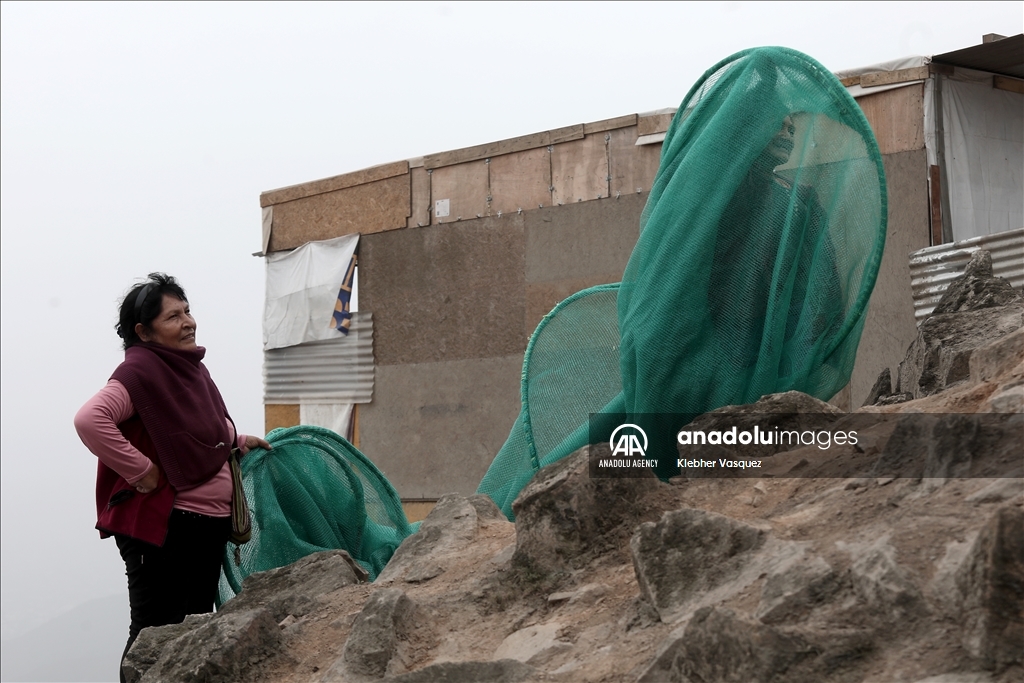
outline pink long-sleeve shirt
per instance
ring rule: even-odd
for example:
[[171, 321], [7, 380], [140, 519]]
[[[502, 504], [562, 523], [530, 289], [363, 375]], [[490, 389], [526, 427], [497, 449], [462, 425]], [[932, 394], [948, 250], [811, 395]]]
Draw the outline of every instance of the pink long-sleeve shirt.
[[[155, 467], [154, 463], [128, 441], [118, 428], [118, 424], [132, 417], [136, 412], [127, 389], [117, 380], [111, 379], [101, 390], [85, 403], [75, 416], [74, 423], [81, 440], [103, 463], [134, 486]], [[219, 472], [206, 482], [188, 491], [177, 491], [173, 507], [209, 516], [224, 517], [231, 515], [232, 485], [230, 465], [226, 462]], [[246, 435], [237, 434], [236, 443], [243, 453], [247, 451], [245, 447]]]

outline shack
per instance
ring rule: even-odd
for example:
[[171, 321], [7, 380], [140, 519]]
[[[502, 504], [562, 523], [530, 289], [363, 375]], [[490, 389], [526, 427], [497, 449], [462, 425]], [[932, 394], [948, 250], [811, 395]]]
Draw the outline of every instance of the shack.
[[[267, 259], [267, 312], [264, 323], [266, 429], [312, 423], [344, 433], [380, 467], [399, 491], [411, 520], [421, 518], [444, 492], [473, 492], [519, 413], [520, 372], [528, 339], [542, 317], [562, 299], [588, 286], [619, 281], [638, 235], [640, 217], [658, 167], [661, 143], [675, 112], [672, 108], [570, 126], [392, 163], [262, 193], [263, 253]], [[992, 248], [997, 271], [1021, 288], [1024, 276], [1024, 36], [988, 36], [979, 45], [932, 57], [913, 57], [837, 73], [863, 110], [877, 137], [887, 176], [889, 218], [886, 249], [851, 381], [832, 401], [846, 410], [861, 406], [880, 370], [896, 367], [916, 333], [916, 323], [976, 248]], [[358, 280], [358, 310], [352, 311], [349, 296]]]

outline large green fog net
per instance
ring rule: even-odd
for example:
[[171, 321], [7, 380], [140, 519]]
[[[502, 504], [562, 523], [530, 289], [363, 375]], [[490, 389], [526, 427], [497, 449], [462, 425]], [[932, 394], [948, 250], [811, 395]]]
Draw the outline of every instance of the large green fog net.
[[[556, 307], [536, 329], [523, 362], [522, 412], [479, 487], [511, 518], [511, 502], [537, 470], [588, 443], [588, 416], [593, 413], [624, 414], [637, 424], [653, 413], [695, 415], [727, 405], [749, 403], [768, 393], [799, 390], [827, 401], [849, 381], [870, 295], [880, 263], [886, 228], [886, 195], [881, 156], [863, 112], [834, 75], [808, 56], [783, 48], [760, 48], [737, 53], [706, 72], [680, 105], [663, 143], [660, 166], [641, 220], [641, 232], [620, 284], [584, 290]], [[657, 473], [670, 477], [671, 467]]]
[[315, 552], [332, 549], [345, 549], [374, 579], [387, 563], [394, 551], [411, 530], [394, 488], [366, 456], [333, 431], [313, 426], [301, 426], [271, 431], [267, 438], [273, 450], [256, 449], [242, 459], [243, 484], [250, 507], [252, 526], [252, 540], [241, 546], [227, 545], [219, 589], [219, 605], [240, 592], [243, 579], [252, 573], [284, 566]]

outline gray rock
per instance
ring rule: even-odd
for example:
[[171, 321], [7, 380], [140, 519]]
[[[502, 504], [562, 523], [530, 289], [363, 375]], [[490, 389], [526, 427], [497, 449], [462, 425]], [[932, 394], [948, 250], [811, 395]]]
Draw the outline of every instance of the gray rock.
[[889, 368], [884, 368], [879, 375], [871, 389], [863, 405], [875, 405], [882, 398], [892, 395], [892, 387], [891, 372]]
[[520, 683], [524, 681], [538, 680], [537, 670], [533, 667], [514, 660], [485, 661], [447, 662], [435, 664], [410, 672], [386, 679], [387, 683]]
[[962, 601], [956, 582], [956, 573], [963, 565], [965, 559], [977, 536], [977, 532], [967, 535], [961, 540], [953, 539], [946, 542], [944, 556], [936, 561], [932, 580], [928, 587], [928, 596], [932, 604], [936, 607], [936, 611], [944, 614], [955, 622], [959, 622], [961, 618], [960, 610]]
[[987, 672], [960, 672], [956, 673], [949, 673], [932, 676], [913, 682], [915, 683], [993, 683], [993, 680]]
[[1001, 413], [1020, 413], [1024, 412], [1024, 384], [1018, 384], [1007, 388], [1001, 389], [988, 398], [984, 407], [986, 412]]
[[1024, 305], [1019, 300], [1009, 305], [954, 313], [934, 314], [921, 323], [917, 338], [912, 343], [898, 369], [898, 393], [910, 393], [916, 398], [932, 395], [953, 384], [970, 379], [970, 360], [975, 351], [1020, 329], [1024, 323]]
[[[265, 608], [221, 614], [204, 620], [184, 623], [186, 630], [175, 638], [165, 640], [157, 658], [137, 680], [141, 683], [155, 683], [169, 681], [216, 683], [232, 683], [253, 680], [261, 662], [279, 653], [283, 638], [277, 623]], [[125, 664], [125, 673], [134, 676], [139, 672], [139, 662], [130, 652]], [[144, 629], [136, 643], [142, 642], [140, 652], [151, 652], [144, 639], [148, 631], [160, 631], [160, 629]]]
[[1017, 414], [936, 414], [909, 413], [899, 416], [896, 426], [879, 455], [872, 472], [872, 476], [896, 476], [914, 478], [924, 477], [941, 481], [948, 478], [972, 476], [1021, 476], [1024, 472], [1024, 464], [1019, 455], [1021, 439], [1024, 434], [1024, 416]]
[[1002, 502], [1020, 496], [1024, 493], [1024, 480], [1017, 478], [999, 478], [964, 498], [966, 502], [974, 504], [986, 504]]
[[674, 630], [660, 646], [653, 661], [636, 683], [769, 683], [819, 683], [823, 681], [861, 681], [861, 671], [874, 647], [871, 637], [863, 631], [814, 628], [806, 632], [782, 629], [764, 624], [728, 609], [706, 607], [697, 611], [684, 626]]
[[662, 621], [673, 621], [694, 598], [738, 577], [745, 564], [751, 563], [754, 553], [764, 544], [767, 532], [722, 515], [697, 509], [684, 509], [665, 513], [658, 522], [641, 524], [629, 543], [637, 579], [643, 598], [658, 611]]
[[1024, 511], [1014, 506], [1007, 506], [998, 510], [982, 529], [963, 563], [955, 575], [962, 601], [963, 644], [972, 655], [981, 659], [985, 667], [1000, 672], [1011, 664], [1024, 662], [1024, 544]]
[[876, 401], [876, 405], [884, 406], [887, 405], [894, 405], [913, 400], [914, 398], [913, 394], [909, 393], [894, 393], [890, 395], [880, 398]]
[[439, 575], [451, 561], [454, 554], [475, 540], [480, 529], [491, 524], [510, 524], [490, 498], [484, 495], [463, 496], [456, 494], [445, 494], [421, 523], [419, 530], [404, 540], [377, 579], [377, 584], [401, 579], [412, 582], [424, 581]]
[[445, 570], [440, 566], [436, 564], [429, 564], [418, 567], [414, 567], [405, 574], [404, 580], [409, 583], [419, 583], [427, 581], [441, 575]]
[[971, 356], [969, 364], [969, 373], [972, 384], [990, 381], [1021, 364], [1024, 360], [1024, 327], [984, 346], [976, 350]]
[[127, 683], [138, 683], [146, 672], [159, 660], [165, 646], [169, 643], [175, 641], [190, 630], [207, 622], [213, 617], [213, 613], [197, 615], [188, 615], [183, 623], [143, 629], [122, 662], [122, 672]]
[[546, 624], [530, 626], [514, 632], [505, 638], [496, 650], [493, 656], [495, 660], [510, 659], [537, 666], [545, 664], [554, 657], [572, 648], [571, 643], [558, 639], [562, 625], [556, 622], [550, 622]]
[[299, 617], [316, 610], [320, 605], [319, 597], [344, 587], [367, 581], [368, 575], [344, 550], [330, 550], [312, 554], [286, 566], [250, 575], [244, 580], [241, 593], [224, 604], [218, 615], [243, 610], [267, 608], [277, 624], [290, 614]]
[[402, 590], [390, 588], [379, 590], [372, 594], [355, 620], [341, 656], [324, 676], [323, 681], [343, 681], [351, 679], [379, 679], [388, 674], [402, 673], [406, 670], [405, 647], [417, 625], [417, 606]]
[[589, 583], [582, 586], [574, 592], [569, 600], [569, 604], [573, 604], [590, 605], [595, 603], [607, 594], [610, 590], [607, 585], [600, 583]]
[[845, 413], [840, 409], [828, 403], [807, 394], [797, 391], [788, 391], [763, 396], [755, 403], [736, 406], [727, 406], [705, 415], [713, 415], [721, 413], [736, 415], [790, 414], [794, 415], [805, 414], [823, 414], [841, 416]]
[[809, 560], [778, 568], [766, 577], [756, 615], [763, 623], [770, 624], [785, 621], [804, 616], [816, 606], [824, 602], [835, 593], [839, 586], [836, 576], [829, 564], [820, 557], [812, 556]]
[[530, 568], [539, 573], [548, 573], [565, 569], [582, 561], [588, 552], [599, 548], [616, 532], [629, 533], [643, 514], [647, 499], [661, 487], [668, 487], [653, 477], [611, 479], [591, 478], [589, 471], [590, 449], [609, 451], [607, 443], [583, 448], [552, 465], [542, 468], [523, 489], [512, 505], [516, 518], [517, 538], [513, 566]]
[[972, 255], [963, 275], [951, 282], [933, 311], [932, 315], [969, 311], [1002, 306], [1021, 301], [1023, 295], [1012, 288], [1008, 280], [994, 276], [990, 252], [980, 249]]
[[654, 661], [639, 678], [637, 683], [721, 683], [738, 681], [753, 682], [766, 682], [770, 680], [802, 681], [789, 675], [784, 676], [793, 665], [816, 654], [814, 648], [800, 637], [784, 634], [774, 628], [740, 616], [730, 610], [705, 607], [695, 613], [681, 633], [677, 630], [662, 647]]
[[922, 616], [928, 611], [921, 592], [905, 570], [895, 562], [895, 550], [889, 542], [888, 537], [883, 537], [867, 548], [856, 557], [849, 570], [852, 585], [862, 604], [882, 616], [886, 621], [895, 622], [910, 617]]

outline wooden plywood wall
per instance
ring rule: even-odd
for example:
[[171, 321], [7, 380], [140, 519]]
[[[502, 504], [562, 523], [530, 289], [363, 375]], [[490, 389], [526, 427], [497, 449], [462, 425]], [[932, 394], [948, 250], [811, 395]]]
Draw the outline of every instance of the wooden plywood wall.
[[[666, 131], [673, 114], [662, 112], [650, 115], [629, 115], [427, 156], [411, 162], [398, 162], [262, 194], [261, 205], [270, 208], [270, 235], [267, 252], [292, 249], [309, 241], [322, 240], [356, 232], [366, 234], [481, 218], [649, 191], [659, 164], [661, 143], [637, 145], [639, 136]], [[439, 200], [445, 211], [439, 213]]]

